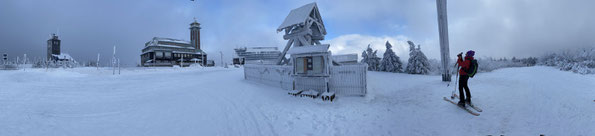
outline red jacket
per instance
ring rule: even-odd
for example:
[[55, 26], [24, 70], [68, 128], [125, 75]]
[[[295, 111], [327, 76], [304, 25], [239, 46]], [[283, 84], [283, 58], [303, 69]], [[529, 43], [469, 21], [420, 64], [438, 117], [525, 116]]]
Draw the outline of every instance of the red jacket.
[[464, 61], [463, 59], [459, 57], [457, 61], [457, 64], [462, 68], [459, 70], [459, 74], [462, 75], [466, 75], [468, 74], [464, 71], [469, 69], [471, 64], [471, 60], [475, 59], [474, 58], [470, 56], [465, 56], [464, 59], [465, 57]]

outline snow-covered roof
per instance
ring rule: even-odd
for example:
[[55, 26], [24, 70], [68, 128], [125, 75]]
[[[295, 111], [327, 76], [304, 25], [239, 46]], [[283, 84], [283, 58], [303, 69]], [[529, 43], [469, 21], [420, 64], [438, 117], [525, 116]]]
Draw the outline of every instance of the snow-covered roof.
[[58, 55], [54, 54], [51, 55], [59, 59], [60, 60], [73, 60], [73, 59], [70, 55], [65, 53], [62, 53]]
[[201, 52], [191, 52], [177, 51], [172, 51], [172, 53], [179, 53], [190, 54], [194, 54], [201, 55]]
[[153, 46], [164, 47], [179, 48], [190, 49], [194, 50], [196, 48], [192, 47], [187, 47], [174, 45], [160, 44], [151, 44], [148, 46]]
[[188, 41], [182, 40], [170, 38], [156, 37], [154, 37], [153, 40], [156, 41], [162, 41], [169, 42], [178, 43], [185, 44], [189, 44], [192, 42]]
[[291, 10], [291, 11], [287, 17], [285, 19], [282, 24], [278, 27], [277, 31], [281, 31], [283, 29], [287, 27], [294, 26], [292, 25], [304, 24], [312, 12], [316, 12], [314, 14], [319, 18], [317, 19], [321, 19], [318, 10], [318, 8], [315, 2], [312, 3], [308, 4], [307, 4], [301, 7]]
[[291, 48], [287, 53], [292, 54], [312, 53], [314, 53], [328, 52], [328, 50], [330, 45], [328, 44], [322, 44], [320, 45], [312, 45], [296, 47]]
[[357, 61], [358, 57], [358, 54], [354, 54], [356, 53], [352, 54], [348, 54], [336, 55], [332, 55], [333, 60], [339, 62]]
[[274, 52], [279, 51], [277, 47], [249, 47], [251, 48], [246, 48], [246, 52]]

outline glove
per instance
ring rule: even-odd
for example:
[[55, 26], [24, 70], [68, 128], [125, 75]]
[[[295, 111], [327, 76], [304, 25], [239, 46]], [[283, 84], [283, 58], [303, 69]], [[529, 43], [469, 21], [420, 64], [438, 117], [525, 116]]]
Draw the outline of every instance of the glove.
[[457, 57], [461, 58], [463, 53], [462, 52], [458, 54]]

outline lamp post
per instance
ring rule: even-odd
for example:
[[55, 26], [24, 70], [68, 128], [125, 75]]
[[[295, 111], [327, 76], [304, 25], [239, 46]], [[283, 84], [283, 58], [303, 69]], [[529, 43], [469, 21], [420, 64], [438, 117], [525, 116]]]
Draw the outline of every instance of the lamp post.
[[224, 67], [223, 60], [223, 54], [221, 50], [220, 52], [221, 59], [221, 63], [222, 67]]

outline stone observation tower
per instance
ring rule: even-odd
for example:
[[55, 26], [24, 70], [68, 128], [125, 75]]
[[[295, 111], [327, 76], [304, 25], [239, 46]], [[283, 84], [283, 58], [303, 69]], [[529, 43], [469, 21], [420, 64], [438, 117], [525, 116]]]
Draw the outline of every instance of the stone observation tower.
[[195, 49], [196, 52], [201, 51], [202, 51], [200, 47], [200, 30], [201, 28], [200, 25], [201, 24], [196, 21], [196, 18], [193, 23], [190, 24], [190, 36], [191, 44]]
[[47, 40], [47, 56], [46, 60], [54, 60], [54, 58], [53, 56], [62, 54], [60, 52], [60, 43], [61, 41], [56, 34], [52, 34], [51, 39]]

